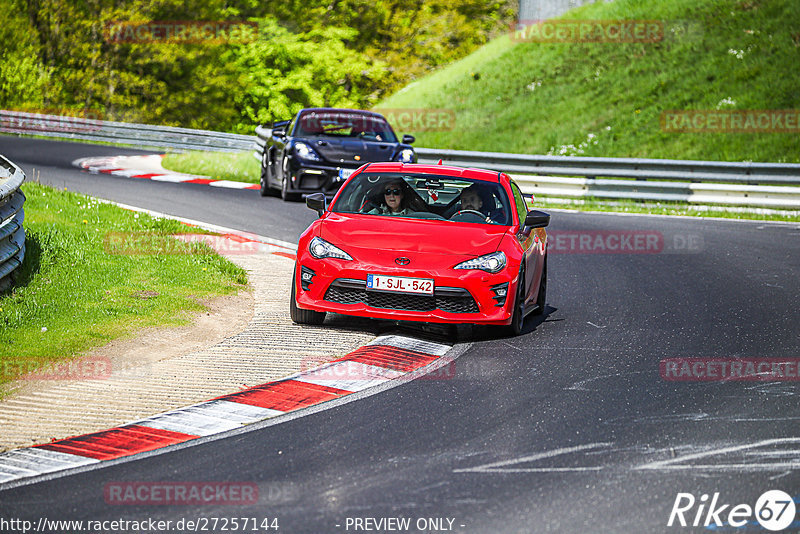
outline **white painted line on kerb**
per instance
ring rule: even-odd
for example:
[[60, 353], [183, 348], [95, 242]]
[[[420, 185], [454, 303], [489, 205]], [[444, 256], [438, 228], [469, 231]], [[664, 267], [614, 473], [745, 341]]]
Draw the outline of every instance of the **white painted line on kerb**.
[[[193, 177], [177, 175], [168, 175], [154, 175], [149, 178], [150, 180], [164, 182], [179, 183], [194, 179]], [[149, 172], [138, 170], [134, 176], [137, 175], [151, 174]]]
[[444, 355], [451, 347], [441, 344], [433, 342], [396, 335], [390, 335], [386, 336], [380, 336], [365, 346], [378, 345], [386, 345], [398, 348], [440, 356]]
[[342, 361], [325, 364], [316, 369], [304, 372], [295, 376], [294, 380], [353, 392], [362, 390], [405, 375], [406, 373], [394, 370], [353, 361]]
[[147, 418], [136, 423], [137, 425], [195, 435], [206, 436], [234, 429], [244, 425], [277, 415], [281, 415], [285, 412], [246, 405], [240, 410], [235, 402], [218, 400], [210, 401], [160, 414]]
[[129, 177], [133, 177], [139, 175], [146, 174], [150, 174], [145, 171], [136, 169], [128, 169], [115, 171], [112, 174]]
[[[3, 464], [0, 468], [0, 483], [18, 478], [22, 475], [29, 476], [54, 472], [65, 469], [99, 463], [99, 460], [53, 451], [38, 448], [17, 449], [3, 454]], [[15, 467], [10, 467], [7, 463], [11, 463]]]
[[219, 180], [208, 183], [208, 185], [214, 187], [219, 187], [237, 189], [244, 189], [249, 187], [252, 188], [255, 184], [225, 180]]
[[117, 202], [101, 198], [97, 198], [98, 201], [117, 206], [123, 209], [140, 213], [144, 213], [153, 217], [174, 220], [193, 226], [211, 231], [225, 234], [226, 233], [236, 235], [264, 243], [270, 244], [288, 249], [296, 252], [297, 244], [243, 231], [191, 219], [185, 218]]

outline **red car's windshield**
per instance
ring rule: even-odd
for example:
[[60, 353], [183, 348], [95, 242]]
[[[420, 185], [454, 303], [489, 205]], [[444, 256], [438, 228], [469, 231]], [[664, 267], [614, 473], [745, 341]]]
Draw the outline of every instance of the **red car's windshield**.
[[389, 173], [375, 173], [365, 172], [356, 176], [344, 186], [330, 210], [340, 213], [360, 213], [381, 216], [400, 216], [410, 218], [444, 220], [484, 224], [511, 225], [511, 220], [508, 196], [504, 188], [499, 184], [464, 178], [426, 174]]

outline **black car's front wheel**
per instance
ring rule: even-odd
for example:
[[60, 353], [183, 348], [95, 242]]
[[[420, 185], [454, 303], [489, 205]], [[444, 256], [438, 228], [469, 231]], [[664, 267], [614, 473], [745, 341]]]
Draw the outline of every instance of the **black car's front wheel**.
[[298, 307], [296, 301], [296, 269], [294, 269], [292, 277], [292, 283], [290, 299], [290, 317], [292, 321], [298, 324], [319, 325], [323, 323], [326, 316], [326, 312], [320, 312], [312, 310], [306, 310]]
[[270, 183], [272, 179], [272, 169], [269, 158], [268, 152], [265, 148], [262, 158], [260, 181], [260, 195], [263, 197], [273, 195], [273, 191], [271, 188]]
[[281, 188], [280, 195], [281, 193], [281, 198], [285, 201], [293, 200], [294, 196], [289, 190], [290, 170], [289, 160], [287, 156], [284, 156], [282, 165]]

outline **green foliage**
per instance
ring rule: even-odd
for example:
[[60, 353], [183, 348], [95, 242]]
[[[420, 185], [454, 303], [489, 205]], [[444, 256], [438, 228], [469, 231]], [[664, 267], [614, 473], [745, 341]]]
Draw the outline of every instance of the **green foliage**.
[[697, 159], [706, 160], [800, 161], [800, 140], [797, 133], [676, 133], [661, 130], [661, 113], [668, 110], [763, 109], [800, 109], [800, 92], [795, 71], [800, 59], [800, 4], [794, 0], [617, 0], [612, 3], [595, 3], [569, 13], [567, 18], [603, 20], [630, 19], [666, 21], [667, 32], [664, 41], [652, 43], [557, 43], [513, 42], [507, 35], [494, 41], [477, 52], [413, 84], [380, 103], [379, 108], [445, 108], [455, 111], [455, 127], [445, 132], [415, 132], [418, 146], [538, 154]]
[[253, 157], [253, 151], [239, 152], [224, 152], [191, 151], [183, 153], [175, 153], [167, 154], [162, 161], [162, 167], [179, 172], [207, 176], [214, 179], [235, 181], [256, 184], [260, 183], [260, 162]]
[[378, 86], [386, 73], [384, 65], [348, 48], [346, 42], [355, 36], [355, 30], [333, 27], [311, 30], [305, 33], [292, 33], [278, 24], [273, 18], [257, 19], [262, 38], [251, 43], [240, 45], [229, 51], [226, 58], [241, 74], [239, 88], [234, 97], [236, 108], [242, 112], [242, 119], [236, 126], [237, 131], [252, 133], [252, 125], [288, 118], [304, 107], [353, 107], [370, 106], [378, 99], [366, 93], [370, 88]]
[[40, 108], [43, 100], [44, 88], [43, 80], [46, 76], [46, 71], [37, 55], [37, 46], [27, 18], [21, 11], [15, 1], [4, 0], [8, 5], [3, 6], [4, 17], [3, 24], [0, 24], [0, 101], [3, 105], [13, 109], [36, 107]]
[[[68, 109], [100, 115], [108, 119], [251, 133], [256, 124], [287, 117], [305, 105], [371, 107], [382, 97], [419, 74], [471, 52], [513, 17], [510, 0], [485, 4], [476, 0], [344, 0], [332, 3], [328, 0], [209, 0], [158, 0], [154, 2], [142, 0], [1, 0], [6, 3], [0, 71], [0, 107], [8, 109]], [[120, 22], [173, 21], [238, 21], [258, 22], [258, 39], [251, 42], [125, 42], [112, 37]]]

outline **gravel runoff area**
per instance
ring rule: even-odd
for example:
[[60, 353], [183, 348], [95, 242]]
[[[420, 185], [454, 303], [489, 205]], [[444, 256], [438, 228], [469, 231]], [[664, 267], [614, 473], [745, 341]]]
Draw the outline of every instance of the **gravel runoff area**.
[[290, 321], [288, 308], [290, 284], [294, 261], [268, 245], [262, 245], [257, 252], [225, 255], [248, 271], [251, 289], [233, 297], [223, 297], [208, 303], [208, 310], [191, 318], [192, 324], [184, 327], [143, 329], [131, 339], [115, 341], [85, 356], [83, 360], [91, 362], [95, 369], [111, 370], [83, 380], [48, 379], [22, 379], [11, 385], [12, 394], [0, 401], [0, 451], [27, 446], [105, 429], [278, 379], [348, 353], [376, 337], [367, 321], [349, 320], [345, 329], [342, 317], [331, 316], [322, 327], [298, 326]]

